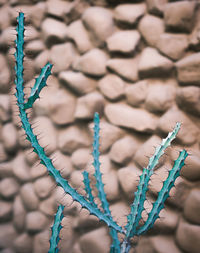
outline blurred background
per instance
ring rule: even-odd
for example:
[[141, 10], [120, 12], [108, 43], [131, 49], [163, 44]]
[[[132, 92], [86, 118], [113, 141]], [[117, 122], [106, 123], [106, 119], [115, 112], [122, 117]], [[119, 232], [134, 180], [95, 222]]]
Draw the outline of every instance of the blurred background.
[[[181, 129], [177, 137], [160, 161], [150, 184], [143, 219], [145, 220], [154, 200], [180, 151], [185, 148], [189, 154], [167, 202], [153, 229], [146, 235], [136, 240], [138, 253], [200, 253], [200, 247], [200, 95], [200, 1], [179, 1], [157, 0], [136, 1], [116, 0], [77, 0], [73, 1], [57, 0], [38, 1], [34, 0], [0, 0], [0, 253], [48, 253], [50, 229], [58, 204], [65, 204], [65, 215], [59, 244], [60, 252], [87, 253], [108, 253], [111, 240], [108, 231], [104, 224], [84, 210], [60, 189], [48, 175], [44, 166], [40, 164], [22, 130], [15, 97], [14, 71], [15, 59], [16, 19], [20, 11], [25, 12], [24, 77], [24, 90], [26, 100], [41, 69], [48, 61], [53, 63], [52, 75], [48, 78], [47, 85], [42, 91], [40, 97], [28, 111], [28, 115], [35, 133], [46, 152], [52, 159], [55, 166], [61, 173], [80, 193], [84, 194], [82, 173], [85, 169], [93, 175], [92, 153], [93, 117], [95, 111], [100, 114], [101, 169], [106, 192], [114, 218], [122, 226], [126, 224], [126, 216], [129, 212], [141, 173], [155, 149], [175, 126], [177, 122], [182, 122]], [[95, 185], [94, 177], [90, 177]]]

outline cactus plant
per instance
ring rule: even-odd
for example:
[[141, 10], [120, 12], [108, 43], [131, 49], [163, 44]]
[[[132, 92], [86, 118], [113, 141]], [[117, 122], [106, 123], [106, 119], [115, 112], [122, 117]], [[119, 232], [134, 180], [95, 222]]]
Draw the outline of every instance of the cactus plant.
[[[184, 161], [188, 155], [186, 150], [182, 150], [169, 173], [167, 178], [164, 182], [161, 190], [158, 194], [157, 200], [155, 201], [146, 221], [143, 225], [139, 224], [142, 218], [142, 213], [150, 179], [154, 172], [154, 169], [165, 150], [175, 138], [180, 128], [181, 124], [177, 123], [175, 127], [155, 150], [154, 154], [149, 160], [148, 166], [144, 168], [136, 191], [130, 213], [127, 217], [127, 225], [124, 227], [119, 226], [114, 220], [111, 213], [104, 189], [104, 185], [102, 181], [102, 175], [100, 169], [99, 154], [99, 113], [95, 113], [94, 118], [93, 157], [93, 165], [95, 169], [94, 176], [96, 180], [96, 186], [98, 193], [98, 197], [101, 203], [101, 208], [95, 203], [89, 178], [88, 172], [84, 171], [83, 173], [86, 196], [81, 195], [73, 188], [69, 184], [67, 180], [62, 177], [60, 173], [53, 165], [52, 161], [46, 154], [43, 148], [39, 145], [37, 137], [35, 136], [33, 132], [27, 116], [26, 109], [31, 108], [36, 100], [39, 96], [40, 92], [46, 85], [47, 78], [51, 74], [52, 64], [48, 63], [42, 68], [41, 73], [35, 82], [27, 102], [25, 102], [23, 88], [24, 84], [23, 75], [23, 60], [24, 56], [23, 52], [24, 38], [24, 13], [20, 12], [17, 21], [17, 26], [16, 51], [15, 55], [16, 61], [15, 69], [16, 73], [16, 77], [15, 81], [16, 87], [16, 91], [15, 95], [17, 99], [17, 103], [22, 124], [22, 128], [25, 130], [27, 138], [31, 143], [34, 151], [38, 155], [41, 164], [45, 166], [50, 176], [52, 176], [58, 186], [62, 187], [66, 194], [70, 194], [73, 199], [81, 204], [82, 208], [86, 208], [91, 214], [97, 216], [99, 220], [104, 221], [109, 228], [112, 239], [112, 244], [110, 248], [110, 252], [117, 253], [128, 253], [131, 247], [130, 239], [134, 237], [143, 234], [151, 228], [159, 217], [160, 211], [164, 208], [164, 204], [169, 195], [169, 193], [184, 164]], [[49, 253], [58, 252], [59, 233], [62, 228], [61, 223], [63, 216], [63, 212], [64, 206], [59, 206], [56, 214], [51, 236]], [[118, 237], [119, 232], [125, 237], [121, 243]]]

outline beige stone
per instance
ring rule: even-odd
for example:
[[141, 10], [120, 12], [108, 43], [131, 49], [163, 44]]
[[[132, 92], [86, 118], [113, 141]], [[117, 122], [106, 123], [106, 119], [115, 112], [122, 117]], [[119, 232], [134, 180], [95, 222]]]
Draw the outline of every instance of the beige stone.
[[78, 20], [73, 22], [68, 26], [67, 35], [68, 37], [74, 41], [77, 47], [79, 52], [82, 54], [92, 49], [93, 47], [93, 46], [90, 40], [89, 35], [81, 20]]
[[163, 12], [165, 5], [168, 1], [166, 0], [147, 0], [147, 5], [149, 13], [161, 16], [163, 13]]
[[139, 177], [141, 174], [142, 173], [140, 169], [139, 169], [135, 166], [127, 166], [129, 167], [124, 167], [120, 169], [119, 169], [117, 173], [120, 184], [123, 190], [126, 194], [129, 199], [133, 199], [134, 193], [135, 191], [136, 193], [137, 189]]
[[97, 85], [97, 82], [93, 79], [86, 76], [83, 73], [79, 72], [68, 71], [64, 71], [59, 74], [59, 80], [65, 85], [70, 88], [76, 93], [79, 95], [84, 95], [90, 92], [94, 91]]
[[[93, 253], [94, 251], [97, 253], [107, 252], [109, 251], [110, 243], [110, 238], [105, 227], [104, 227], [97, 229], [83, 235], [80, 239], [80, 246], [83, 253]], [[101, 240], [98, 239], [101, 238]], [[102, 243], [103, 242], [105, 243]]]
[[52, 178], [53, 177], [48, 176], [47, 177], [43, 177], [36, 180], [33, 185], [34, 185], [34, 189], [38, 197], [42, 199], [46, 198], [51, 194], [55, 187], [55, 183]]
[[137, 146], [138, 142], [131, 136], [126, 136], [118, 140], [113, 144], [109, 153], [109, 155], [110, 159], [117, 163], [121, 164], [125, 164], [130, 161], [130, 160], [134, 155], [137, 149]]
[[135, 52], [140, 41], [140, 34], [135, 30], [127, 30], [125, 31], [118, 31], [111, 35], [106, 41], [108, 49], [111, 52], [118, 52], [128, 54]]
[[[149, 113], [142, 109], [136, 109], [124, 104], [116, 103], [114, 104], [110, 104], [105, 107], [105, 114], [108, 119], [112, 124], [128, 128], [133, 129], [140, 132], [151, 132], [155, 130], [157, 123], [157, 119], [154, 115]], [[136, 119], [138, 120], [136, 122], [135, 118]]]
[[183, 57], [185, 52], [188, 47], [188, 39], [187, 35], [183, 34], [176, 34], [168, 33], [164, 33], [160, 35], [160, 36], [157, 43], [157, 47], [161, 52], [162, 53], [167, 56], [173, 60], [177, 60]]
[[11, 109], [10, 100], [10, 96], [5, 94], [1, 94], [0, 97], [0, 121], [3, 122], [8, 121], [10, 119], [11, 115]]
[[107, 198], [107, 199], [112, 201], [113, 200], [119, 199], [119, 194], [120, 194], [118, 181], [117, 174], [114, 170], [113, 170], [108, 173], [104, 173], [102, 177], [102, 180], [105, 185], [104, 188]]
[[36, 71], [36, 72], [40, 73], [41, 69], [50, 61], [50, 50], [47, 50], [47, 49], [43, 51], [36, 56], [34, 63], [34, 67]]
[[13, 223], [7, 222], [5, 223], [0, 225], [0, 247], [3, 248], [11, 247], [13, 246], [13, 242], [16, 237], [17, 237], [17, 233], [12, 224]]
[[3, 156], [1, 148], [1, 144], [0, 147], [0, 155], [1, 153], [0, 158], [1, 163], [0, 168], [0, 177], [2, 178], [11, 177], [13, 176], [12, 163], [10, 161], [6, 162], [3, 162]]
[[14, 152], [17, 147], [17, 132], [15, 126], [11, 123], [7, 123], [6, 125], [5, 123], [2, 129], [2, 139], [5, 149], [9, 152]]
[[49, 118], [42, 116], [38, 116], [40, 117], [35, 117], [33, 121], [32, 120], [32, 125], [34, 125], [35, 126], [33, 130], [34, 133], [38, 138], [39, 143], [41, 147], [45, 148], [45, 150], [48, 155], [52, 153], [56, 150], [57, 145], [56, 130], [53, 125]]
[[55, 95], [51, 97], [51, 101], [49, 103], [49, 111], [50, 117], [55, 124], [60, 125], [65, 125], [73, 122], [74, 120], [75, 105], [76, 101], [74, 96], [71, 93], [64, 89], [59, 89], [53, 94]]
[[175, 127], [175, 126], [177, 122], [181, 122], [182, 124], [182, 126], [177, 136], [177, 139], [181, 141], [182, 144], [187, 144], [187, 145], [195, 143], [199, 134], [199, 130], [197, 126], [190, 120], [186, 114], [179, 110], [175, 107], [173, 107], [165, 113], [159, 120], [158, 125], [158, 129], [167, 134], [169, 132], [171, 132], [173, 127]]
[[148, 111], [153, 112], [162, 112], [166, 111], [172, 106], [175, 101], [176, 90], [174, 89], [176, 88], [171, 85], [164, 85], [160, 84], [162, 85], [157, 85], [149, 86], [148, 93], [145, 102], [145, 107]]
[[140, 59], [138, 67], [139, 75], [143, 78], [158, 76], [164, 76], [169, 75], [173, 67], [173, 62], [168, 59], [160, 54], [159, 53], [156, 49], [148, 47], [146, 47], [143, 51]]
[[74, 69], [82, 72], [85, 74], [87, 74], [95, 77], [99, 77], [105, 75], [106, 71], [106, 63], [108, 59], [108, 57], [106, 53], [102, 50], [97, 48], [93, 48], [95, 49], [92, 49], [83, 55], [78, 58], [74, 63], [73, 66]]
[[127, 103], [135, 107], [139, 107], [145, 100], [148, 93], [148, 82], [146, 80], [142, 80], [142, 81], [137, 82], [126, 87], [125, 92], [126, 97], [127, 101]]
[[56, 211], [56, 205], [55, 196], [53, 195], [46, 199], [41, 201], [39, 205], [39, 211], [40, 211], [47, 216], [49, 216], [53, 217], [55, 215]]
[[195, 53], [185, 57], [176, 63], [177, 75], [178, 80], [181, 84], [200, 85], [200, 69], [199, 65], [200, 59], [200, 53]]
[[30, 172], [31, 177], [33, 180], [40, 177], [45, 175], [47, 174], [47, 170], [45, 166], [38, 161], [38, 162], [37, 162], [31, 167]]
[[68, 12], [70, 10], [71, 4], [68, 2], [61, 0], [48, 0], [46, 4], [47, 6], [47, 13], [50, 15], [60, 18], [64, 18], [64, 17]]
[[40, 52], [45, 50], [45, 46], [43, 42], [44, 41], [42, 41], [38, 39], [39, 40], [35, 40], [31, 41], [30, 42], [26, 44], [25, 49], [25, 54], [31, 56], [29, 57], [34, 57], [38, 55]]
[[149, 46], [155, 47], [156, 46], [159, 39], [160, 35], [164, 33], [165, 29], [163, 20], [161, 18], [151, 15], [145, 15], [141, 20], [139, 24], [138, 28], [141, 34], [144, 38], [148, 45]]
[[49, 242], [50, 236], [49, 229], [38, 233], [34, 236], [33, 245], [33, 253], [41, 253], [48, 252], [49, 248], [49, 244], [46, 242]]
[[12, 167], [14, 176], [18, 179], [23, 182], [25, 182], [29, 181], [31, 177], [30, 174], [29, 167], [25, 161], [25, 158], [23, 153], [21, 152], [19, 152], [12, 162]]
[[137, 249], [138, 251], [138, 253], [155, 253], [153, 252], [160, 253], [169, 253], [167, 252], [176, 253], [180, 253], [182, 252], [178, 247], [172, 236], [160, 235], [156, 235], [158, 236], [144, 237], [139, 241]]
[[5, 222], [6, 221], [10, 220], [12, 216], [12, 202], [4, 201], [5, 200], [0, 200], [0, 207], [1, 205], [0, 214], [0, 220]]
[[53, 153], [51, 157], [53, 165], [54, 165], [56, 169], [60, 171], [60, 173], [64, 178], [68, 178], [69, 174], [73, 171], [72, 161], [71, 163], [70, 157], [62, 153], [58, 150], [54, 153]]
[[192, 189], [185, 202], [184, 207], [184, 217], [190, 222], [194, 224], [199, 224], [200, 226], [200, 215], [199, 211], [200, 207], [200, 189], [196, 188]]
[[176, 101], [179, 107], [183, 110], [192, 114], [196, 115], [200, 115], [200, 87], [190, 86], [188, 87], [178, 88], [176, 94]]
[[[0, 89], [1, 93], [4, 93], [9, 91], [10, 85], [10, 70], [9, 70], [5, 56], [2, 54], [0, 54]], [[10, 33], [12, 32], [10, 31], [9, 31]], [[2, 34], [1, 37], [2, 39]], [[1, 40], [0, 43], [1, 45]]]
[[78, 97], [75, 113], [74, 115], [76, 119], [93, 119], [94, 115], [95, 112], [99, 112], [101, 114], [103, 110], [104, 106], [104, 99], [102, 95], [98, 92], [95, 91], [88, 94], [79, 98]]
[[32, 242], [32, 237], [26, 233], [24, 233], [20, 235], [14, 240], [14, 248], [16, 252], [20, 253], [24, 253], [31, 252], [32, 250], [32, 246], [33, 240]]
[[165, 5], [164, 12], [164, 18], [166, 26], [172, 29], [173, 30], [184, 32], [188, 32], [188, 33], [192, 31], [193, 24], [194, 20], [196, 3], [195, 1], [182, 1], [180, 2], [168, 3]]
[[15, 198], [13, 205], [13, 223], [15, 227], [17, 230], [18, 231], [23, 231], [25, 224], [26, 211], [21, 198], [20, 195], [17, 195]]
[[84, 147], [88, 147], [90, 144], [90, 139], [87, 132], [86, 132], [84, 128], [81, 128], [77, 126], [71, 126], [64, 130], [62, 130], [60, 131], [58, 137], [58, 146], [60, 150], [64, 153], [71, 153], [77, 149], [78, 148]]
[[42, 36], [48, 46], [50, 46], [59, 42], [60, 42], [64, 41], [67, 36], [67, 28], [65, 24], [60, 21], [56, 20], [52, 18], [47, 18], [42, 22], [41, 26]]
[[57, 73], [61, 71], [67, 70], [71, 65], [73, 61], [76, 57], [76, 52], [75, 48], [72, 43], [67, 42], [67, 43], [55, 45], [51, 48], [50, 53], [50, 61], [53, 65], [52, 71], [53, 73]]
[[106, 65], [108, 69], [115, 73], [127, 81], [129, 81], [134, 82], [138, 80], [138, 57], [132, 59], [128, 59], [118, 58], [108, 60]]
[[127, 223], [127, 215], [129, 214], [130, 210], [129, 206], [125, 203], [121, 201], [116, 203], [110, 206], [111, 214], [115, 222], [116, 221], [118, 225], [119, 223], [119, 225], [124, 227]]
[[107, 75], [99, 81], [98, 86], [99, 87], [101, 92], [109, 99], [112, 100], [116, 100], [120, 98], [124, 95], [125, 84], [122, 79], [117, 76], [113, 74], [109, 74]]
[[185, 166], [181, 169], [181, 176], [182, 176], [188, 180], [193, 181], [195, 181], [200, 180], [200, 152], [199, 152], [196, 150], [191, 150], [193, 151], [189, 151], [189, 155], [186, 160], [185, 162]]
[[23, 185], [20, 190], [20, 196], [26, 209], [30, 211], [36, 210], [37, 209], [39, 204], [39, 200], [36, 194], [35, 193], [34, 188], [32, 183], [27, 183]]
[[[31, 21], [36, 28], [40, 28], [43, 20], [45, 16], [46, 8], [46, 3], [42, 2], [39, 2], [37, 3], [33, 6], [31, 7], [30, 16]], [[29, 16], [28, 14], [27, 16]]]
[[48, 224], [48, 220], [46, 216], [40, 212], [38, 211], [31, 211], [33, 212], [29, 212], [26, 216], [26, 228], [28, 232], [39, 232], [43, 230], [46, 226]]
[[176, 233], [176, 240], [180, 248], [189, 253], [198, 253], [199, 251], [200, 245], [200, 241], [199, 237], [200, 233], [200, 226], [198, 225], [187, 223], [184, 219], [180, 219], [178, 227]]
[[51, 157], [53, 165], [54, 165], [56, 169], [60, 171], [61, 175], [65, 178], [68, 178], [69, 174], [73, 171], [72, 161], [71, 163], [70, 157], [62, 153], [58, 150], [54, 153], [53, 153]]
[[114, 10], [114, 17], [117, 22], [122, 23], [128, 25], [135, 25], [140, 18], [144, 15], [146, 11], [146, 7], [145, 4], [141, 3], [142, 4], [121, 4], [117, 6]]
[[112, 34], [114, 30], [114, 24], [112, 16], [112, 14], [108, 9], [100, 7], [95, 7], [97, 6], [93, 7], [87, 8], [85, 12], [83, 13], [82, 18], [83, 22], [89, 31], [90, 31], [92, 39], [95, 45], [98, 46], [103, 45], [106, 38]]
[[13, 178], [6, 178], [2, 180], [1, 179], [0, 186], [0, 193], [3, 197], [7, 199], [11, 199], [18, 193], [19, 189], [19, 185], [17, 181]]
[[83, 149], [78, 149], [74, 152], [73, 153], [71, 157], [71, 160], [73, 164], [76, 168], [80, 170], [85, 169], [86, 165], [88, 162], [91, 154], [91, 150], [90, 149], [82, 148]]

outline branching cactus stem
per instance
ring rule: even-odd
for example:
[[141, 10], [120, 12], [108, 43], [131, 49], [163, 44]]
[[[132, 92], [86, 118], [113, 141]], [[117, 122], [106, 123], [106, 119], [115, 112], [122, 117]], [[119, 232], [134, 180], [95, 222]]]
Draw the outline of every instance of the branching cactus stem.
[[[32, 144], [33, 150], [38, 155], [41, 164], [45, 166], [50, 176], [52, 176], [58, 186], [62, 187], [66, 194], [71, 195], [73, 199], [81, 204], [82, 208], [86, 208], [91, 215], [95, 215], [100, 220], [104, 221], [109, 228], [112, 239], [112, 243], [110, 249], [110, 253], [128, 253], [131, 248], [131, 238], [138, 236], [148, 231], [159, 217], [160, 211], [164, 208], [164, 204], [169, 195], [171, 189], [174, 185], [176, 178], [180, 175], [180, 171], [188, 154], [186, 150], [182, 150], [169, 173], [167, 178], [164, 182], [161, 190], [158, 194], [157, 200], [153, 204], [152, 210], [148, 213], [148, 218], [141, 227], [140, 222], [142, 219], [142, 213], [144, 209], [144, 203], [146, 199], [146, 194], [148, 190], [149, 181], [160, 158], [164, 153], [165, 149], [171, 145], [171, 143], [176, 137], [180, 128], [181, 124], [177, 123], [175, 127], [155, 150], [154, 154], [149, 160], [148, 166], [144, 168], [140, 178], [139, 184], [135, 193], [134, 200], [130, 208], [130, 213], [127, 217], [127, 225], [123, 228], [118, 225], [114, 220], [107, 200], [101, 173], [100, 168], [99, 153], [99, 126], [100, 122], [98, 113], [94, 113], [94, 125], [93, 148], [93, 165], [95, 169], [94, 176], [96, 180], [95, 186], [97, 190], [100, 203], [100, 207], [95, 203], [89, 178], [88, 172], [84, 170], [83, 175], [86, 195], [84, 196], [78, 193], [75, 189], [71, 187], [67, 180], [63, 178], [58, 170], [53, 165], [52, 161], [46, 154], [43, 147], [40, 146], [37, 138], [33, 132], [27, 116], [26, 109], [31, 108], [36, 100], [38, 99], [41, 91], [46, 85], [46, 81], [51, 73], [52, 65], [51, 63], [47, 63], [42, 69], [40, 75], [36, 79], [27, 102], [25, 102], [24, 97], [23, 63], [24, 55], [23, 51], [24, 41], [24, 14], [20, 11], [17, 21], [17, 32], [15, 57], [16, 61], [15, 69], [16, 75], [15, 83], [16, 85], [16, 91], [15, 95], [17, 99], [17, 104], [19, 108], [19, 114], [22, 123], [22, 127], [26, 133], [27, 139]], [[64, 206], [60, 205], [57, 210], [52, 230], [49, 253], [55, 253], [59, 252], [58, 243], [60, 239], [59, 235], [62, 228], [61, 222], [63, 217], [63, 212]], [[119, 232], [124, 234], [124, 239], [121, 243], [118, 236]]]

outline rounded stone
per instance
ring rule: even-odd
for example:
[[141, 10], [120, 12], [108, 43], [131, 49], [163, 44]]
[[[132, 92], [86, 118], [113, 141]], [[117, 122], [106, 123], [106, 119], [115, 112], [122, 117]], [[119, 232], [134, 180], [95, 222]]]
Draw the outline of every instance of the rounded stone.
[[1, 179], [0, 186], [0, 193], [4, 198], [9, 199], [13, 198], [18, 192], [19, 190], [19, 185], [17, 181], [13, 178], [6, 178], [2, 180]]
[[197, 188], [192, 190], [191, 191], [186, 200], [184, 206], [184, 215], [186, 219], [192, 223], [200, 225], [200, 211], [199, 213], [200, 207], [200, 189]]
[[116, 100], [121, 98], [124, 94], [125, 84], [123, 80], [117, 76], [113, 74], [109, 74], [107, 75], [99, 81], [98, 86], [100, 89], [100, 90], [105, 96], [106, 97], [111, 100]]
[[112, 14], [108, 9], [100, 7], [89, 7], [91, 8], [87, 8], [85, 12], [83, 13], [82, 18], [83, 22], [89, 31], [91, 32], [92, 38], [93, 41], [96, 46], [100, 46], [103, 45], [106, 38], [112, 34], [114, 30], [114, 24]]
[[26, 209], [30, 211], [35, 210], [36, 210], [39, 204], [39, 200], [36, 194], [35, 193], [34, 188], [32, 183], [26, 183], [28, 184], [24, 184], [21, 188], [20, 191], [20, 195], [24, 205], [25, 205]]
[[46, 226], [48, 224], [48, 220], [46, 216], [40, 212], [38, 211], [32, 211], [34, 212], [29, 212], [26, 217], [26, 228], [28, 232], [39, 232], [43, 230]]
[[199, 225], [195, 225], [188, 223], [183, 219], [180, 219], [177, 230], [176, 231], [176, 240], [181, 249], [189, 253], [199, 253], [200, 245], [200, 227]]
[[42, 199], [46, 198], [51, 194], [55, 187], [55, 183], [54, 183], [52, 178], [49, 176], [45, 177], [43, 177], [36, 180], [33, 185], [34, 185], [34, 189], [38, 197]]

